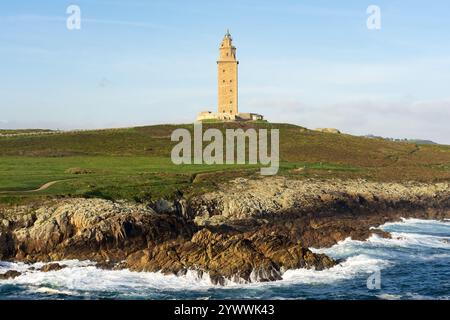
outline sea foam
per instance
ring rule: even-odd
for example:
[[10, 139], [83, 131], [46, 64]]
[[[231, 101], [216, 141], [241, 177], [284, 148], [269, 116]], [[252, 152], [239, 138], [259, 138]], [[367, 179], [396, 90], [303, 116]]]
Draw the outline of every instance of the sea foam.
[[[134, 272], [127, 270], [105, 270], [96, 267], [94, 262], [89, 261], [67, 260], [58, 262], [68, 267], [56, 271], [44, 272], [38, 271], [45, 263], [28, 264], [22, 263], [0, 262], [0, 273], [10, 270], [17, 270], [23, 274], [16, 278], [0, 281], [0, 286], [5, 285], [19, 286], [27, 291], [45, 295], [74, 296], [87, 296], [96, 297], [100, 293], [116, 292], [121, 297], [151, 297], [157, 294], [175, 295], [179, 293], [190, 292], [204, 293], [203, 298], [207, 299], [211, 289], [262, 289], [281, 288], [299, 284], [329, 284], [354, 278], [360, 275], [368, 275], [374, 272], [391, 267], [401, 259], [426, 259], [430, 260], [448, 258], [450, 254], [450, 238], [441, 234], [450, 234], [450, 222], [434, 221], [426, 221], [415, 219], [408, 219], [400, 222], [384, 224], [381, 228], [392, 233], [392, 239], [380, 237], [376, 235], [371, 236], [367, 241], [361, 241], [346, 239], [329, 248], [320, 248], [312, 249], [313, 252], [326, 254], [337, 259], [342, 259], [342, 262], [332, 268], [320, 271], [308, 269], [287, 270], [282, 276], [282, 280], [268, 283], [238, 283], [226, 280], [225, 286], [214, 285], [208, 274], [191, 271], [179, 276], [145, 272]], [[422, 249], [431, 248], [442, 250], [429, 255], [417, 256], [417, 250], [410, 254], [408, 248]], [[438, 235], [414, 233], [419, 225], [424, 230], [436, 230]], [[397, 295], [388, 295], [378, 297], [384, 299], [396, 299]]]

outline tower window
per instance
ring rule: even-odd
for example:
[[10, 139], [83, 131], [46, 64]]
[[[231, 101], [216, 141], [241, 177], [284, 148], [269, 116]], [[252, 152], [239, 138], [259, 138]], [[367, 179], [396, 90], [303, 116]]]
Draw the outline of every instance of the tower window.
[[223, 69], [223, 72], [225, 72], [225, 69]]
[[233, 80], [230, 80], [230, 84], [232, 81]]

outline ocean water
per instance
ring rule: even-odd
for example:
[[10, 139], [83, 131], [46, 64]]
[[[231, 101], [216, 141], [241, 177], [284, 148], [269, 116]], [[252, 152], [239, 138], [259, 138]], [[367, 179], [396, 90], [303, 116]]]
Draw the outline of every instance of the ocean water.
[[392, 233], [393, 239], [384, 239], [374, 236], [366, 241], [345, 240], [330, 248], [314, 250], [343, 260], [340, 264], [330, 269], [322, 271], [300, 269], [284, 272], [282, 280], [269, 283], [254, 283], [246, 284], [228, 283], [224, 286], [212, 285], [207, 275], [201, 278], [194, 273], [188, 273], [185, 277], [167, 276], [158, 273], [141, 273], [124, 270], [113, 271], [97, 269], [93, 262], [72, 260], [59, 262], [69, 266], [65, 269], [45, 273], [29, 269], [33, 266], [38, 269], [42, 264], [27, 265], [20, 263], [0, 262], [0, 273], [13, 269], [24, 273], [15, 279], [0, 280], [0, 299], [450, 299], [450, 221], [443, 222], [408, 219], [401, 222], [384, 224], [381, 228]]

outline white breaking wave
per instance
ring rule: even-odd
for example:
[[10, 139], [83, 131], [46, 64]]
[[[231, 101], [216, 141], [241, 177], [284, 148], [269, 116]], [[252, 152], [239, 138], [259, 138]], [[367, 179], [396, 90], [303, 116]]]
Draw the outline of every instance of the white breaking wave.
[[[306, 269], [288, 270], [282, 276], [282, 280], [268, 283], [238, 283], [227, 281], [224, 287], [219, 286], [212, 283], [208, 274], [204, 272], [201, 277], [196, 271], [191, 271], [182, 276], [164, 275], [160, 273], [140, 272], [134, 272], [127, 270], [107, 270], [96, 268], [95, 263], [88, 261], [68, 260], [58, 262], [68, 267], [57, 271], [43, 272], [38, 270], [44, 263], [29, 265], [22, 263], [0, 262], [0, 274], [10, 270], [17, 270], [23, 274], [15, 278], [0, 281], [0, 285], [8, 284], [25, 286], [29, 291], [49, 295], [76, 295], [83, 291], [93, 295], [97, 292], [119, 292], [123, 295], [137, 296], [135, 295], [148, 296], [155, 292], [177, 292], [190, 291], [205, 292], [205, 299], [209, 298], [207, 291], [213, 288], [231, 289], [240, 288], [265, 288], [289, 286], [293, 284], [328, 284], [354, 278], [359, 275], [368, 275], [391, 266], [396, 263], [403, 253], [407, 258], [411, 254], [400, 251], [406, 248], [418, 248], [423, 247], [445, 249], [450, 249], [450, 238], [413, 233], [408, 233], [405, 228], [404, 232], [391, 232], [393, 239], [382, 238], [376, 235], [372, 236], [366, 241], [359, 241], [346, 239], [329, 248], [311, 249], [313, 252], [326, 254], [334, 258], [345, 259], [341, 263], [332, 268], [320, 271]], [[382, 228], [410, 227], [414, 228], [417, 224], [428, 225], [437, 225], [447, 227], [450, 223], [434, 221], [425, 221], [414, 219], [409, 219], [402, 222], [385, 224]], [[447, 258], [450, 253], [445, 252], [421, 257], [428, 260]], [[395, 295], [379, 296], [384, 299], [397, 299]]]
[[450, 232], [450, 220], [439, 221], [437, 220], [424, 220], [411, 218], [409, 219], [402, 218], [402, 222], [387, 223], [379, 227], [384, 230], [392, 232], [399, 231], [397, 232], [406, 231], [409, 233], [432, 234], [439, 235], [440, 234], [449, 236]]
[[329, 269], [319, 271], [308, 269], [289, 270], [284, 273], [282, 282], [297, 283], [321, 284], [332, 283], [339, 281], [353, 278], [359, 274], [371, 274], [384, 268], [390, 265], [390, 261], [374, 258], [364, 254], [350, 257], [343, 262]]
[[411, 233], [406, 231], [413, 229], [418, 225], [423, 225], [435, 227], [435, 226], [448, 228], [450, 234], [450, 223], [432, 220], [406, 219], [402, 219], [402, 222], [386, 223], [378, 228], [385, 230], [395, 230], [395, 227], [401, 228], [404, 232], [400, 232], [390, 231], [391, 238], [384, 238], [374, 234], [365, 241], [352, 240], [350, 237], [329, 248], [311, 249], [314, 253], [323, 253], [335, 257], [342, 258], [358, 252], [363, 252], [372, 251], [372, 253], [376, 253], [388, 247], [420, 247], [437, 248], [450, 249], [450, 237], [446, 236], [437, 236], [426, 234]]
[[[203, 291], [219, 287], [211, 282], [209, 275], [205, 273], [200, 277], [196, 271], [191, 271], [182, 276], [164, 275], [160, 273], [142, 272], [134, 272], [127, 270], [105, 270], [97, 268], [92, 262], [71, 260], [73, 261], [60, 261], [60, 265], [71, 265], [58, 271], [43, 272], [28, 269], [32, 267], [36, 268], [43, 264], [27, 265], [20, 263], [3, 263], [0, 271], [15, 270], [22, 272], [19, 277], [3, 281], [4, 284], [24, 285], [38, 293], [72, 295], [77, 291], [104, 292], [117, 291], [134, 293], [152, 290], [178, 291], [185, 290]], [[257, 283], [239, 283], [227, 281], [223, 289], [244, 288], [252, 288], [289, 285], [295, 283], [313, 284], [320, 283], [332, 283], [339, 280], [349, 279], [360, 273], [370, 273], [388, 265], [387, 261], [372, 258], [366, 255], [360, 255], [349, 258], [333, 268], [320, 271], [306, 269], [288, 270], [283, 275], [283, 279], [275, 282]]]
[[[398, 250], [411, 248], [418, 249], [434, 248], [441, 249], [450, 249], [450, 237], [446, 236], [438, 236], [404, 232], [391, 232], [392, 238], [383, 238], [375, 234], [365, 241], [352, 240], [351, 238], [347, 238], [333, 246], [328, 248], [311, 248], [312, 252], [325, 254], [334, 258], [345, 259], [345, 261], [330, 269], [322, 271], [304, 270], [291, 270], [286, 272], [282, 279], [293, 279], [300, 282], [306, 281], [323, 283], [347, 279], [362, 273], [371, 273], [388, 267], [394, 264], [396, 259], [403, 258], [412, 258], [430, 261], [449, 257], [450, 253], [443, 253], [419, 256], [415, 251], [410, 253], [406, 250]], [[414, 230], [417, 226], [434, 228], [438, 227], [443, 228], [450, 233], [450, 223], [441, 221], [431, 220], [409, 219], [402, 219], [402, 222], [387, 223], [379, 227], [382, 229], [390, 229], [401, 228], [406, 231]]]
[[380, 299], [387, 300], [400, 300], [402, 297], [402, 295], [388, 294], [381, 294], [376, 296]]
[[[38, 292], [55, 293], [66, 290], [108, 292], [113, 291], [130, 291], [134, 292], [138, 291], [151, 289], [162, 290], [199, 290], [212, 288], [213, 285], [207, 273], [200, 277], [197, 272], [191, 271], [182, 276], [168, 275], [163, 275], [162, 273], [140, 272], [134, 272], [127, 270], [106, 270], [95, 267], [95, 264], [89, 261], [83, 261], [71, 260], [69, 261], [60, 261], [59, 264], [68, 266], [65, 268], [57, 271], [43, 272], [31, 269], [41, 267], [41, 263], [27, 266], [21, 263], [3, 263], [1, 267], [1, 271], [12, 270], [17, 270], [23, 274], [13, 279], [9, 279], [1, 282], [7, 284], [25, 285], [35, 287]], [[57, 291], [53, 288], [59, 288]]]
[[60, 290], [52, 288], [44, 287], [40, 287], [36, 289], [35, 292], [44, 294], [53, 295], [62, 295], [71, 296], [75, 296], [77, 293], [73, 291], [64, 290]]
[[450, 237], [443, 237], [427, 235], [415, 234], [408, 233], [402, 232], [391, 232], [392, 239], [381, 238], [375, 235], [370, 237], [368, 240], [368, 242], [385, 246], [389, 246], [393, 247], [397, 246], [404, 247], [418, 247], [439, 248], [450, 249]]
[[446, 225], [450, 226], [450, 219], [438, 220], [431, 220], [433, 219], [427, 220], [412, 218], [401, 218], [401, 222], [388, 222], [381, 226], [383, 228], [394, 225], [414, 225], [418, 224], [435, 225]]

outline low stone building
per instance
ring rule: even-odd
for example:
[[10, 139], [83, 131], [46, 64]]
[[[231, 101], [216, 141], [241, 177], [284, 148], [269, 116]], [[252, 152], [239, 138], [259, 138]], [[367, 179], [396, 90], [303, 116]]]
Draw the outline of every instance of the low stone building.
[[228, 121], [254, 121], [263, 120], [263, 116], [255, 113], [239, 113], [235, 114], [223, 113], [207, 111], [204, 111], [199, 113], [196, 120], [199, 121], [209, 120]]

